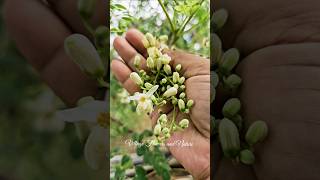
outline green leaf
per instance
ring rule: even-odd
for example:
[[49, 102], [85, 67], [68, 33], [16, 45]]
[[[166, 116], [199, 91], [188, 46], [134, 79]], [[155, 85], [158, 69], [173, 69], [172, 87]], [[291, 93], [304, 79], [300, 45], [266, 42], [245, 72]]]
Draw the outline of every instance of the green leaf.
[[127, 169], [131, 167], [133, 165], [131, 157], [127, 155], [124, 155], [122, 158], [121, 162], [121, 166], [125, 169]]
[[140, 156], [144, 155], [147, 151], [148, 152], [149, 149], [148, 148], [146, 145], [141, 145], [143, 146], [138, 146], [136, 152], [137, 150], [137, 155]]
[[114, 4], [115, 7], [119, 10], [125, 10], [128, 9], [124, 6], [120, 4]]
[[125, 171], [121, 166], [117, 166], [116, 169], [114, 178], [117, 180], [124, 180], [125, 178]]
[[136, 177], [135, 175], [134, 180], [147, 180], [147, 176], [146, 178], [147, 173], [146, 172], [142, 166], [138, 166], [134, 169], [136, 169]]

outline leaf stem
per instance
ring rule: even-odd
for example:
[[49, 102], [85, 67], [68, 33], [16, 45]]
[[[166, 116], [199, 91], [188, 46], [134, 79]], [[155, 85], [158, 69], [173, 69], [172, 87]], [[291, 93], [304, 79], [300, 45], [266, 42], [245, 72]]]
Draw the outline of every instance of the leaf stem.
[[175, 32], [175, 28], [171, 20], [171, 18], [170, 18], [168, 13], [164, 5], [161, 0], [158, 0], [159, 3], [162, 8], [162, 9], [164, 12], [170, 24], [170, 25], [172, 32]]

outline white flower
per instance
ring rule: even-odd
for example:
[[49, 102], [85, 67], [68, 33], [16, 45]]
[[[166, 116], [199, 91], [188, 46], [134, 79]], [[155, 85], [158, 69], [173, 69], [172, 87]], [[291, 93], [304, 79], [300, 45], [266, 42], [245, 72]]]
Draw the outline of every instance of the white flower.
[[[61, 120], [67, 122], [72, 122], [78, 127], [77, 125], [84, 125], [81, 123], [87, 123], [87, 125], [77, 130], [80, 138], [86, 137], [86, 141], [84, 151], [85, 158], [89, 166], [93, 169], [98, 169], [105, 168], [108, 159], [107, 154], [109, 145], [108, 128], [108, 115], [107, 111], [108, 107], [106, 101], [101, 101], [93, 100], [77, 107], [56, 112], [54, 116], [56, 120]], [[86, 129], [82, 128], [86, 127]]]
[[153, 103], [151, 99], [152, 95], [155, 93], [159, 86], [160, 85], [155, 85], [157, 86], [153, 86], [147, 93], [139, 93], [137, 92], [134, 96], [130, 96], [129, 99], [130, 100], [136, 100], [138, 103], [136, 111], [139, 113], [151, 113], [153, 110]]

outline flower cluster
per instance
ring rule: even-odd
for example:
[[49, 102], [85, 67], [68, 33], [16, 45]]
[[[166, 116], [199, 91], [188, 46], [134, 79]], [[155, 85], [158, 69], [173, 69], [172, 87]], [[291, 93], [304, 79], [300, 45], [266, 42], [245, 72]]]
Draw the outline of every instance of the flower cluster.
[[[238, 75], [233, 73], [235, 68], [238, 64], [240, 55], [237, 49], [233, 48], [223, 52], [221, 41], [217, 34], [212, 34], [212, 57], [213, 61], [211, 65], [211, 85], [213, 86], [211, 89], [211, 101], [215, 102], [216, 93], [218, 89], [223, 91], [225, 97], [229, 97], [231, 99], [226, 100], [221, 110], [221, 117], [217, 117], [211, 116], [211, 126], [213, 139], [219, 140], [224, 156], [247, 165], [251, 165], [255, 162], [254, 149], [254, 145], [264, 140], [267, 136], [268, 130], [267, 124], [263, 121], [255, 121], [249, 128], [245, 129], [243, 119], [240, 114], [241, 106], [241, 102], [238, 98], [234, 98], [237, 92], [238, 88], [241, 84], [242, 80]], [[221, 28], [227, 20], [227, 12], [223, 9], [215, 12], [212, 19], [214, 32]], [[215, 112], [218, 109], [214, 109]], [[215, 113], [216, 115], [220, 113]]]
[[157, 144], [162, 143], [172, 135], [173, 131], [182, 130], [188, 127], [189, 121], [188, 119], [183, 119], [176, 125], [176, 119], [177, 111], [188, 114], [194, 103], [193, 100], [188, 100], [185, 91], [185, 77], [181, 75], [182, 65], [178, 63], [174, 68], [170, 64], [171, 60], [172, 60], [170, 56], [164, 52], [168, 47], [166, 43], [169, 37], [165, 36], [161, 36], [157, 39], [151, 33], [147, 33], [142, 40], [144, 46], [147, 50], [148, 54], [146, 61], [146, 69], [142, 69], [142, 57], [139, 55], [135, 56], [134, 63], [137, 72], [132, 72], [129, 77], [139, 86], [142, 92], [137, 92], [132, 96], [128, 98], [131, 100], [135, 100], [137, 104], [136, 112], [141, 113], [151, 113], [156, 105], [159, 107], [170, 103], [173, 107], [173, 115], [170, 120], [166, 114], [161, 114], [154, 129], [154, 134], [155, 138], [152, 144]]

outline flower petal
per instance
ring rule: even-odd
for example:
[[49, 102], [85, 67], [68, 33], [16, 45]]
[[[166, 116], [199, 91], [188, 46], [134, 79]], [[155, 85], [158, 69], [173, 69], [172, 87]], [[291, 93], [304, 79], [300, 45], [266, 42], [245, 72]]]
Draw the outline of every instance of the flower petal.
[[87, 162], [89, 166], [93, 169], [97, 170], [102, 168], [106, 166], [108, 161], [107, 160], [109, 159], [107, 154], [109, 145], [108, 129], [100, 127], [101, 126], [95, 126], [87, 139], [84, 150], [84, 155]]
[[107, 103], [104, 101], [99, 101], [95, 100], [74, 108], [58, 111], [54, 114], [54, 118], [60, 120], [67, 122], [79, 122], [81, 121], [94, 122], [95, 124], [97, 116], [102, 112], [106, 112], [108, 108], [108, 107]]
[[149, 98], [150, 97], [156, 92], [159, 87], [159, 85], [156, 85], [152, 87], [146, 94]]

